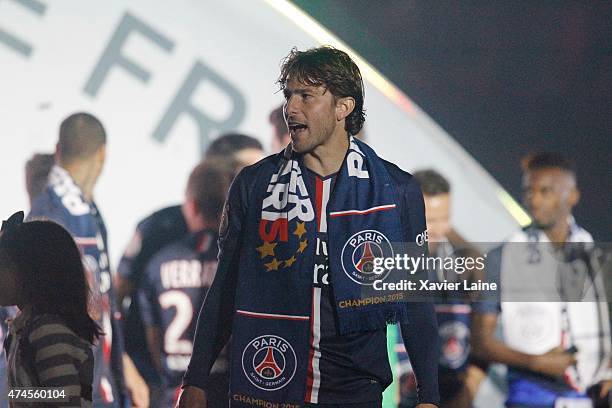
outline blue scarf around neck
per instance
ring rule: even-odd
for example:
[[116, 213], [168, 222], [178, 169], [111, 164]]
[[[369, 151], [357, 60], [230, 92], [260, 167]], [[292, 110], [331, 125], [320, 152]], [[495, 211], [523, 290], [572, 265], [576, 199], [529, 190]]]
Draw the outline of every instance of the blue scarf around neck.
[[[304, 180], [305, 167], [301, 156], [289, 148], [285, 152], [267, 159], [249, 169], [250, 194], [243, 229], [243, 237], [235, 302], [236, 312], [233, 324], [232, 351], [232, 374], [230, 398], [232, 406], [251, 406], [271, 402], [302, 406], [306, 390], [313, 303], [314, 249], [317, 229], [314, 207], [314, 195]], [[405, 304], [398, 302], [386, 302], [383, 297], [363, 297], [364, 289], [371, 289], [374, 280], [384, 278], [388, 272], [378, 275], [373, 272], [373, 257], [394, 257], [392, 243], [404, 241], [405, 226], [400, 221], [399, 196], [384, 163], [369, 146], [350, 136], [349, 148], [336, 180], [327, 208], [329, 270], [340, 334], [384, 329], [389, 324], [407, 320]]]

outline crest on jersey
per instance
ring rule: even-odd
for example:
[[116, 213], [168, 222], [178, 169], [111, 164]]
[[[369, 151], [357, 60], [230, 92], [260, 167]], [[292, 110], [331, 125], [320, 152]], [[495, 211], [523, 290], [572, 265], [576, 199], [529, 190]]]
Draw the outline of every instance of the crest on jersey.
[[440, 365], [453, 369], [456, 369], [460, 367], [464, 364], [468, 357], [470, 349], [469, 346], [469, 330], [465, 323], [458, 321], [454, 321], [450, 322], [445, 322], [440, 326], [439, 331], [442, 346], [440, 358]]
[[391, 243], [385, 235], [375, 230], [363, 230], [351, 236], [345, 244], [342, 250], [341, 260], [343, 269], [349, 278], [355, 282], [362, 285], [372, 285], [375, 280], [384, 280], [390, 272], [390, 269], [386, 269], [381, 273], [374, 273], [374, 259], [381, 258], [394, 257]]
[[297, 366], [297, 358], [294, 350], [290, 343], [281, 337], [274, 335], [262, 335], [252, 340], [244, 349], [242, 355], [242, 365], [243, 371], [248, 380], [256, 387], [265, 391], [276, 391], [286, 386], [293, 378], [295, 374]]

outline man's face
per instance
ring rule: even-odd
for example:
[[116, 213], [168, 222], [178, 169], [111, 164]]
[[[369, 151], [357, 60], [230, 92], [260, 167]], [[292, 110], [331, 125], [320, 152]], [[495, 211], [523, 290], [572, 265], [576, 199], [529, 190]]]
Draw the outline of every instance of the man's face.
[[451, 229], [450, 222], [450, 197], [449, 193], [441, 193], [443, 194], [428, 195], [424, 195], [424, 199], [426, 216], [426, 220], [429, 242], [439, 242], [444, 241]]
[[317, 147], [325, 143], [333, 134], [337, 126], [343, 126], [343, 122], [336, 121], [336, 100], [329, 90], [322, 86], [307, 86], [294, 79], [289, 79], [284, 90], [285, 100], [284, 113], [292, 143], [293, 150], [299, 153], [305, 153], [313, 151]]
[[537, 226], [543, 229], [548, 229], [554, 226], [561, 220], [566, 219], [571, 213], [573, 206], [578, 202], [578, 193], [573, 176], [566, 171], [556, 168], [546, 168], [537, 170], [527, 171], [523, 176], [523, 189], [524, 203], [529, 213]]

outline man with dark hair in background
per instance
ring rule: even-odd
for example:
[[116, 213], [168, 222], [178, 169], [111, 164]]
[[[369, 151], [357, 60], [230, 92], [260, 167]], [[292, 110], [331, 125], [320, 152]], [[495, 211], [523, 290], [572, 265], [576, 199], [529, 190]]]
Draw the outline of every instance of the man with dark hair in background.
[[388, 322], [400, 322], [419, 385], [419, 408], [435, 407], [438, 402], [437, 377], [437, 335], [433, 306], [427, 303], [385, 302], [374, 304], [361, 299], [363, 288], [372, 277], [370, 249], [376, 245], [390, 254], [392, 242], [419, 242], [424, 250], [425, 219], [422, 195], [414, 178], [394, 165], [379, 158], [368, 146], [354, 138], [364, 123], [363, 84], [359, 69], [345, 52], [326, 46], [301, 52], [294, 48], [283, 62], [278, 82], [286, 100], [284, 109], [292, 143], [283, 151], [244, 169], [234, 180], [226, 202], [220, 235], [219, 265], [216, 276], [199, 315], [191, 361], [185, 375], [179, 407], [205, 407], [211, 388], [211, 367], [231, 334], [231, 407], [274, 405], [325, 407], [376, 407], [382, 404], [382, 392], [392, 381], [387, 352], [386, 327]]
[[[435, 304], [440, 342], [439, 379], [441, 406], [445, 408], [469, 408], [481, 382], [486, 375], [483, 371], [470, 362], [470, 330], [471, 300], [468, 294], [460, 290], [455, 292], [439, 291]], [[462, 238], [451, 226], [451, 186], [447, 179], [435, 170], [427, 169], [414, 172], [424, 197], [430, 256], [446, 259], [450, 257], [468, 257], [475, 259], [481, 255]], [[403, 345], [399, 343], [397, 348], [399, 351], [400, 407], [409, 407], [415, 404], [416, 392], [413, 374]], [[483, 273], [474, 268], [458, 271], [437, 268], [429, 271], [431, 280], [435, 282], [459, 282], [463, 280], [472, 282], [483, 277]]]
[[[572, 210], [581, 197], [576, 182], [576, 174], [571, 162], [558, 154], [541, 153], [528, 156], [523, 163], [523, 185], [524, 203], [532, 219], [532, 224], [511, 236], [507, 243], [489, 253], [487, 259], [487, 275], [489, 281], [498, 283], [499, 289], [491, 299], [473, 304], [476, 310], [473, 326], [473, 352], [486, 361], [506, 364], [508, 368], [508, 407], [607, 407], [609, 403], [612, 374], [610, 370], [610, 330], [608, 312], [600, 274], [596, 271], [587, 278], [595, 300], [579, 302], [553, 301], [533, 297], [520, 302], [512, 301], [517, 294], [505, 291], [514, 276], [524, 276], [524, 280], [539, 281], [545, 277], [546, 265], [574, 265], [572, 254], [575, 249], [592, 246], [592, 236], [577, 224], [572, 215]], [[498, 317], [502, 317], [503, 341], [498, 340], [495, 335]], [[530, 288], [520, 277], [518, 283], [524, 282], [523, 293]], [[598, 404], [592, 406], [586, 392]], [[590, 260], [582, 264], [590, 271]]]
[[271, 151], [275, 153], [285, 148], [291, 141], [288, 128], [284, 116], [283, 107], [283, 103], [270, 113], [269, 118], [269, 123], [273, 126], [274, 132], [271, 143]]
[[[145, 333], [139, 308], [138, 298], [132, 296], [140, 286], [145, 267], [150, 261], [151, 257], [163, 247], [182, 238], [189, 233], [181, 205], [175, 205], [158, 210], [138, 223], [136, 230], [121, 259], [118, 268], [118, 272], [116, 276], [119, 300], [124, 310], [126, 333], [130, 333], [125, 339], [126, 349], [141, 373], [152, 387], [154, 394], [160, 381], [146, 347]], [[238, 170], [263, 158], [263, 148], [260, 142], [253, 137], [238, 133], [228, 133], [220, 136], [210, 144], [203, 159], [218, 157], [236, 166]]]
[[[146, 266], [142, 284], [138, 292], [140, 307], [146, 330], [148, 350], [162, 380], [162, 397], [158, 407], [171, 407], [175, 405], [182, 377], [187, 367], [193, 346], [192, 342], [195, 330], [196, 312], [200, 308], [216, 272], [218, 248], [217, 244], [219, 224], [224, 202], [231, 182], [235, 174], [235, 168], [224, 158], [208, 158], [194, 168], [188, 180], [185, 198], [182, 209], [189, 231], [185, 236], [165, 246], [153, 256]], [[211, 407], [226, 407], [229, 382], [229, 368], [227, 360], [220, 358], [214, 370], [213, 391], [209, 403]]]
[[123, 406], [124, 382], [130, 394], [134, 406], [148, 406], [148, 389], [130, 359], [123, 351], [122, 337], [117, 318], [117, 312], [107, 250], [106, 229], [93, 197], [93, 190], [104, 166], [106, 155], [106, 132], [98, 119], [90, 114], [81, 112], [70, 115], [61, 123], [56, 150], [56, 163], [49, 175], [49, 183], [46, 191], [34, 199], [29, 218], [43, 217], [57, 222], [65, 227], [73, 236], [83, 255], [84, 262], [94, 301], [93, 317], [105, 333], [94, 353], [95, 365], [94, 369], [93, 400], [95, 406]]
[[51, 170], [55, 163], [55, 159], [54, 154], [35, 153], [26, 163], [25, 168], [26, 188], [31, 206], [36, 197], [45, 191], [47, 187], [49, 174], [50, 174]]

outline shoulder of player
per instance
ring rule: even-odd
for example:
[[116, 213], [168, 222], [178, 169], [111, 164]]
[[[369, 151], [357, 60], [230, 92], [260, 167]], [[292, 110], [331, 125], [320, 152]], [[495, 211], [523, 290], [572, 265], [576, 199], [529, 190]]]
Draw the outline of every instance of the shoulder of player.
[[268, 172], [277, 169], [279, 165], [283, 159], [283, 151], [278, 153], [272, 154], [251, 165], [244, 167], [240, 172], [237, 177], [240, 177], [242, 179], [251, 180], [263, 172]]
[[57, 223], [61, 225], [74, 235], [82, 235], [90, 228], [87, 228], [89, 213], [79, 216], [72, 214], [66, 206], [62, 202], [59, 196], [55, 195], [51, 188], [46, 191], [36, 198], [32, 204], [30, 211], [27, 217], [27, 221], [38, 220], [49, 220]]
[[152, 256], [147, 264], [147, 269], [151, 271], [158, 271], [162, 264], [174, 260], [186, 260], [197, 259], [197, 251], [189, 245], [189, 241], [185, 238], [182, 238], [169, 243], [164, 246]]
[[181, 205], [174, 205], [157, 210], [139, 222], [137, 228], [141, 233], [146, 234], [150, 230], [155, 230], [161, 228], [165, 225], [174, 224], [178, 220], [182, 220], [183, 216], [181, 208]]
[[388, 161], [384, 159], [380, 159], [387, 170], [395, 186], [398, 190], [398, 192], [409, 195], [417, 194], [418, 195], [422, 195], [421, 190], [417, 181], [411, 173], [405, 171], [400, 168], [395, 164]]
[[232, 184], [232, 189], [239, 188], [240, 190], [240, 198], [243, 203], [246, 203], [256, 190], [256, 186], [258, 182], [263, 182], [268, 183], [270, 179], [271, 174], [278, 170], [283, 160], [283, 152], [279, 152], [268, 156], [256, 163], [252, 165], [244, 167], [237, 175]]

